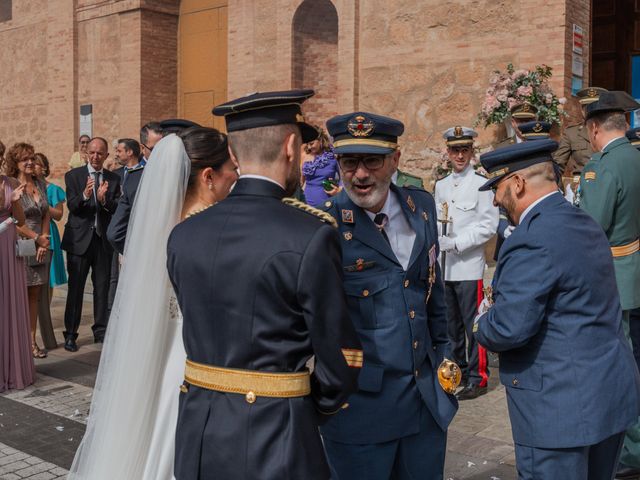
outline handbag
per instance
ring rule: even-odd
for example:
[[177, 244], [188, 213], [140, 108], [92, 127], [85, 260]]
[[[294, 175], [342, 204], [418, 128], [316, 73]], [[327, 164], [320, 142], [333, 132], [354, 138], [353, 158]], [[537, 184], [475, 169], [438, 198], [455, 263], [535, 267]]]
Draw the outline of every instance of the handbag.
[[36, 244], [34, 239], [17, 239], [16, 244], [16, 257], [28, 257], [32, 256], [35, 257], [36, 253]]

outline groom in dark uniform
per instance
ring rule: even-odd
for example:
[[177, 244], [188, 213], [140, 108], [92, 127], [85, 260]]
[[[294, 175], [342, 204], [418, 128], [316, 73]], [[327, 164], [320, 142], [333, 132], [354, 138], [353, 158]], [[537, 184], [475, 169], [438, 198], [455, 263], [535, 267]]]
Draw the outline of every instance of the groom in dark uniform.
[[[350, 319], [342, 286], [341, 253], [335, 223], [329, 215], [287, 197], [295, 191], [300, 177], [299, 162], [300, 146], [316, 137], [318, 132], [304, 122], [300, 106], [314, 91], [307, 90], [254, 94], [216, 107], [213, 114], [225, 116], [231, 150], [243, 173], [227, 200], [184, 221], [173, 230], [168, 243], [168, 270], [184, 319], [183, 336], [188, 360], [181, 394], [176, 439], [175, 475], [178, 480], [237, 479], [279, 480], [283, 479], [328, 480], [329, 474], [317, 425], [346, 406], [346, 399], [356, 389], [356, 378], [362, 365], [362, 351]], [[312, 375], [305, 366], [312, 355], [315, 359]]]

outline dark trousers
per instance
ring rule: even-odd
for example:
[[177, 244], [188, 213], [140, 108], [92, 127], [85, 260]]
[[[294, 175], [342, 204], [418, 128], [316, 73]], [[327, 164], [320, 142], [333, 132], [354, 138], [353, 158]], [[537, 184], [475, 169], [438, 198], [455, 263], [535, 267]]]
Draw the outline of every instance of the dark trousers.
[[545, 449], [523, 446], [516, 443], [515, 448], [516, 462], [518, 474], [518, 480], [613, 480], [616, 470], [625, 432], [621, 432], [605, 439], [597, 444], [588, 446], [562, 449]]
[[483, 297], [483, 289], [482, 280], [474, 280], [470, 281], [445, 281], [445, 295], [448, 319], [448, 333], [452, 349], [452, 360], [459, 365], [469, 384], [479, 385], [483, 387], [487, 385], [489, 375], [487, 353], [484, 347], [478, 344], [473, 333], [473, 321], [477, 313], [477, 308]]
[[107, 310], [107, 314], [110, 318], [112, 308], [114, 302], [118, 284], [120, 267], [119, 262], [119, 254], [115, 251], [113, 251], [112, 256], [109, 289], [108, 295]]
[[348, 444], [337, 442], [324, 438], [323, 442], [331, 470], [331, 480], [353, 480], [357, 479], [378, 480], [409, 480], [420, 479], [441, 480], [443, 476], [447, 436], [446, 432], [441, 429], [433, 418], [427, 407], [423, 405], [420, 414], [420, 433], [387, 442], [375, 444]]
[[632, 345], [633, 353], [635, 360], [639, 370], [640, 370], [640, 308], [637, 308], [630, 311], [629, 324], [630, 337]]
[[93, 301], [94, 325], [92, 326], [94, 338], [99, 339], [103, 338], [107, 327], [108, 318], [107, 311], [108, 295], [110, 276], [112, 251], [107, 249], [100, 238], [94, 233], [89, 247], [84, 255], [77, 255], [67, 252], [68, 290], [65, 312], [65, 338], [69, 336], [76, 338], [81, 319], [84, 290], [89, 270], [91, 270], [91, 277], [93, 285]]

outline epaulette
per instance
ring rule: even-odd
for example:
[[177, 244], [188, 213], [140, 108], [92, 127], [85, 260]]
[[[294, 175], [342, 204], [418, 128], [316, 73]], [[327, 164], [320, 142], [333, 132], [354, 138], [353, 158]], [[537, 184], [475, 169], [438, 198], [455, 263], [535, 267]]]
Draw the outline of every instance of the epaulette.
[[474, 172], [474, 174], [479, 176], [485, 179], [487, 179], [489, 178], [485, 175], [477, 171]]
[[316, 208], [310, 206], [294, 198], [286, 197], [281, 200], [285, 204], [299, 209], [313, 215], [317, 217], [324, 222], [330, 224], [335, 228], [339, 227], [338, 226], [337, 222], [333, 216], [323, 211]]

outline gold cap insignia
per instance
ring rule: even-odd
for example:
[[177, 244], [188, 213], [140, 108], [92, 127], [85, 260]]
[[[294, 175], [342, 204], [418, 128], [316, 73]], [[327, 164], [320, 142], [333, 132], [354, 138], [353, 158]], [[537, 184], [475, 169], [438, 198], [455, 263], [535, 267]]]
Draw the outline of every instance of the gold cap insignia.
[[527, 103], [523, 103], [521, 109], [524, 112], [528, 112], [530, 108], [529, 104]]
[[454, 136], [457, 138], [459, 138], [463, 136], [463, 130], [461, 126], [456, 126], [454, 129]]
[[342, 222], [350, 224], [354, 223], [353, 215], [353, 211], [351, 210], [343, 209], [341, 213], [342, 213]]
[[639, 130], [635, 132], [636, 137], [640, 138], [640, 130]]
[[590, 97], [594, 98], [598, 96], [598, 94], [596, 90], [592, 88], [589, 88], [587, 92], [587, 95]]
[[408, 196], [407, 199], [407, 203], [412, 212], [415, 212], [415, 208], [416, 210], [415, 204], [411, 196]]
[[536, 133], [538, 133], [542, 131], [543, 129], [542, 125], [540, 123], [536, 123], [534, 127], [533, 126], [533, 131]]
[[343, 235], [345, 240], [348, 241], [352, 240], [353, 236], [352, 232], [344, 232]]
[[362, 115], [357, 115], [348, 121], [347, 128], [350, 135], [354, 137], [368, 137], [373, 133], [375, 126], [374, 122]]

